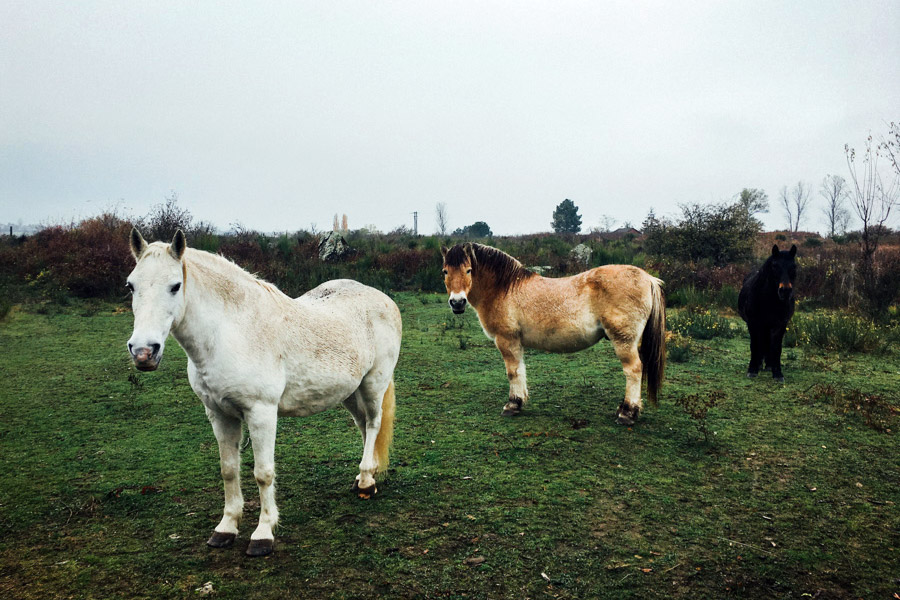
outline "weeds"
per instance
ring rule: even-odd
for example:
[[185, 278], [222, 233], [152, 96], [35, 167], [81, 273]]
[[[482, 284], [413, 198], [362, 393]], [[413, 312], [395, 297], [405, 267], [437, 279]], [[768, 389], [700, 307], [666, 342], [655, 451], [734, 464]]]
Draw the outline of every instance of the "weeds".
[[864, 421], [867, 426], [878, 431], [890, 433], [896, 425], [900, 411], [900, 407], [895, 406], [883, 397], [877, 394], [866, 394], [859, 390], [842, 388], [831, 384], [816, 384], [808, 390], [808, 397], [814, 400], [829, 402], [838, 413], [845, 414], [858, 414]]
[[713, 391], [706, 394], [695, 394], [683, 396], [679, 396], [675, 398], [675, 403], [683, 409], [693, 421], [695, 425], [702, 435], [707, 443], [710, 441], [710, 432], [707, 420], [707, 416], [710, 409], [715, 407], [723, 402], [727, 397], [724, 391]]

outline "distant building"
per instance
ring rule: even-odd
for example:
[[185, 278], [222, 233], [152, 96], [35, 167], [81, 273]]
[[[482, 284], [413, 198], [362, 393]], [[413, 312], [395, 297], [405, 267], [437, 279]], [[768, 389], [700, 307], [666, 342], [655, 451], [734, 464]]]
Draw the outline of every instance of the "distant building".
[[630, 235], [634, 238], [640, 237], [643, 234], [638, 230], [632, 227], [623, 227], [613, 231], [597, 233], [597, 237], [600, 239], [613, 240], [618, 240]]

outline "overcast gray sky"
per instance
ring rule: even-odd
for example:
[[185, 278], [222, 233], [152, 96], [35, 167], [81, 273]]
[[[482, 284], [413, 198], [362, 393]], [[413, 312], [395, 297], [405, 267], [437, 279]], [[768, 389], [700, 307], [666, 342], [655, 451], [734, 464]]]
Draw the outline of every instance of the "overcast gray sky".
[[[412, 211], [419, 211], [419, 232], [435, 231], [435, 203], [446, 202], [451, 229], [483, 219], [500, 235], [549, 230], [553, 207], [568, 197], [580, 207], [585, 229], [598, 225], [603, 215], [639, 225], [652, 205], [659, 214], [677, 214], [678, 203], [721, 201], [748, 187], [764, 188], [774, 203], [765, 225], [784, 227], [775, 202], [781, 187], [802, 180], [817, 188], [825, 174], [847, 175], [843, 145], [861, 145], [868, 133], [887, 133], [887, 122], [900, 120], [900, 1], [863, 2], [529, 2], [190, 2], [0, 1], [0, 222], [48, 223], [89, 216], [113, 206], [140, 216], [174, 190], [194, 215], [227, 230], [232, 222], [260, 230], [330, 229], [334, 213], [347, 213], [351, 229], [372, 224], [385, 231], [412, 222]], [[816, 205], [805, 229], [823, 228]]]

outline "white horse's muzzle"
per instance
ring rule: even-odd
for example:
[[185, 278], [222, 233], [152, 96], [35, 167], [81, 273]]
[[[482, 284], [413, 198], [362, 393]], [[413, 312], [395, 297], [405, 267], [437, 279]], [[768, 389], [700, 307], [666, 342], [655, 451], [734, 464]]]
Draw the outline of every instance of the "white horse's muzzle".
[[129, 343], [128, 348], [133, 360], [135, 366], [138, 370], [145, 371], [153, 371], [157, 369], [161, 360], [162, 356], [161, 348], [160, 344], [152, 344], [148, 347], [143, 347], [135, 348]]

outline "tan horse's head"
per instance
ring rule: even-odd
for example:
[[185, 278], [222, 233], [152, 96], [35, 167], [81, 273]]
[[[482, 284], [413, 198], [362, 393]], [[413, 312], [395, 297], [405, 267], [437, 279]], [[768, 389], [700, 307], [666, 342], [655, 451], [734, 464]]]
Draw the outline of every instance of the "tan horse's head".
[[185, 236], [181, 230], [177, 231], [171, 244], [155, 243], [148, 245], [136, 227], [130, 234], [131, 251], [137, 263], [134, 269], [128, 276], [126, 286], [132, 295], [132, 305], [134, 316], [134, 331], [127, 344], [128, 350], [137, 368], [143, 371], [151, 371], [157, 368], [162, 358], [165, 342], [173, 325], [184, 317], [185, 305], [184, 286], [185, 270], [182, 260], [186, 247]]
[[465, 310], [467, 303], [467, 296], [471, 289], [473, 280], [472, 271], [476, 264], [476, 258], [471, 242], [463, 245], [456, 245], [449, 249], [442, 247], [441, 251], [444, 259], [442, 271], [446, 288], [449, 295], [449, 304], [454, 314], [462, 314]]

